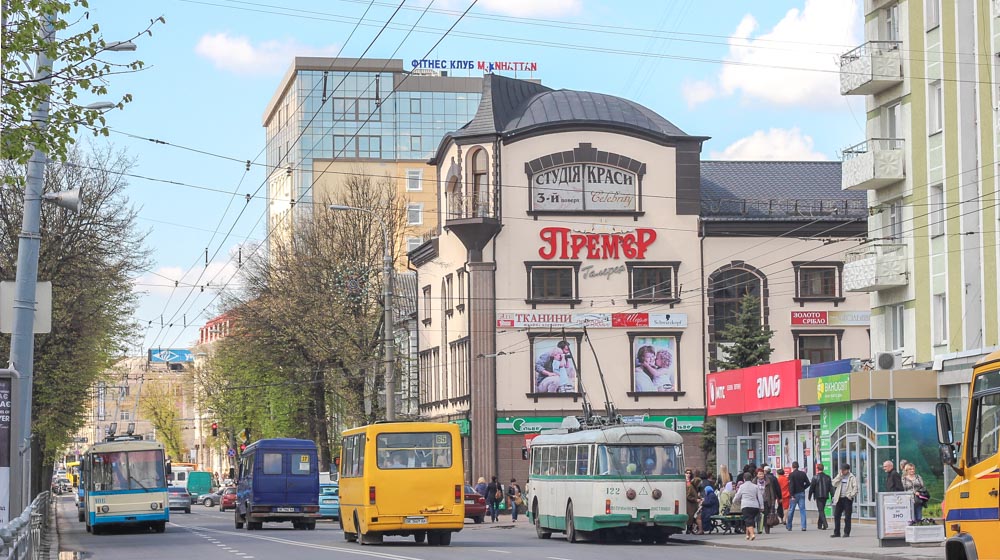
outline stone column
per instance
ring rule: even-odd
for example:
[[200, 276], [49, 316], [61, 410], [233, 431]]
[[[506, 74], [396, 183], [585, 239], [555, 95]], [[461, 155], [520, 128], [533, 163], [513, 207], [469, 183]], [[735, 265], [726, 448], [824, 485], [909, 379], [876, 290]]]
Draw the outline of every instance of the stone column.
[[469, 272], [469, 317], [471, 361], [470, 372], [471, 471], [468, 475], [470, 480], [475, 481], [481, 476], [488, 479], [497, 473], [496, 402], [496, 319], [495, 280], [496, 264], [491, 262], [468, 262], [466, 266]]

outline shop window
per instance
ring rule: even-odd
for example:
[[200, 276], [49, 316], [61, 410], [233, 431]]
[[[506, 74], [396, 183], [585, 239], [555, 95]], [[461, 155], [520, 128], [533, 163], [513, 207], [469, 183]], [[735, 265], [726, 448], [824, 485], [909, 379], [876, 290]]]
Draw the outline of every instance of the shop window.
[[656, 303], [673, 302], [678, 300], [676, 285], [677, 269], [678, 263], [630, 263], [626, 263], [628, 271], [630, 287], [630, 295], [627, 303]]
[[829, 362], [839, 359], [841, 341], [843, 330], [835, 331], [793, 331], [796, 349], [796, 358], [802, 360], [808, 360], [813, 364]]
[[578, 275], [580, 262], [564, 265], [553, 265], [548, 263], [529, 262], [525, 263], [528, 274], [528, 303], [579, 303], [578, 292]]
[[830, 301], [839, 302], [844, 300], [841, 281], [842, 263], [836, 262], [792, 262], [795, 271], [796, 281], [796, 296], [794, 300], [798, 302], [811, 301]]

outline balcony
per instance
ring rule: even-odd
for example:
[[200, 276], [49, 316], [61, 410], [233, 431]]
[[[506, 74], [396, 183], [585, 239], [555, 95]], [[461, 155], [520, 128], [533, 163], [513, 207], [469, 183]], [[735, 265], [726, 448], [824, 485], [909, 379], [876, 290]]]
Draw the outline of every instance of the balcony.
[[494, 199], [489, 191], [483, 191], [472, 195], [458, 192], [446, 192], [445, 197], [445, 219], [444, 228], [456, 234], [465, 246], [469, 253], [469, 260], [475, 262], [481, 261], [482, 251], [485, 246], [501, 229]]
[[870, 41], [841, 56], [840, 82], [842, 95], [873, 95], [902, 82], [901, 41]]
[[907, 251], [906, 245], [899, 243], [883, 243], [866, 245], [846, 252], [843, 273], [844, 290], [854, 292], [870, 292], [904, 286], [908, 283]]
[[846, 149], [842, 153], [842, 190], [860, 190], [877, 189], [905, 179], [904, 162], [905, 158], [904, 149], [905, 143], [903, 139], [874, 138]]

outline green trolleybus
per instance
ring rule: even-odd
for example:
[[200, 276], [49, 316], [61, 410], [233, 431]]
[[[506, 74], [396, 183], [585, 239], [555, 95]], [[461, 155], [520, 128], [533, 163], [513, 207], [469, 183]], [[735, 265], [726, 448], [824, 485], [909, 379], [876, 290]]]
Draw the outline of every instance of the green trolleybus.
[[683, 532], [687, 525], [682, 439], [676, 432], [653, 425], [615, 425], [570, 431], [560, 430], [544, 432], [531, 441], [529, 480], [525, 487], [529, 517], [534, 524], [539, 538], [549, 538], [553, 532], [563, 532], [571, 543], [583, 538], [614, 539], [638, 539], [648, 543], [665, 543], [670, 535]]

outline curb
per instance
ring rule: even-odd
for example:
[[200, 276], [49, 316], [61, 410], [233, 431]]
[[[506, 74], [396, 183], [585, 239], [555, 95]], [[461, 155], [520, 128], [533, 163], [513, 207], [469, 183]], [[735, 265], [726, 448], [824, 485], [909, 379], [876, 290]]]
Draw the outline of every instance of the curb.
[[[793, 553], [798, 551], [780, 547], [767, 545], [757, 546], [746, 544], [718, 542], [699, 539], [673, 539], [672, 537], [671, 542], [697, 545], [718, 547], [719, 548], [732, 548], [747, 549], [752, 547], [753, 550], [788, 553]], [[868, 559], [875, 560], [898, 559], [906, 558], [907, 554], [886, 554], [852, 551], [844, 551], [830, 552], [838, 557]], [[899, 547], [898, 550], [905, 551], [910, 547]]]

